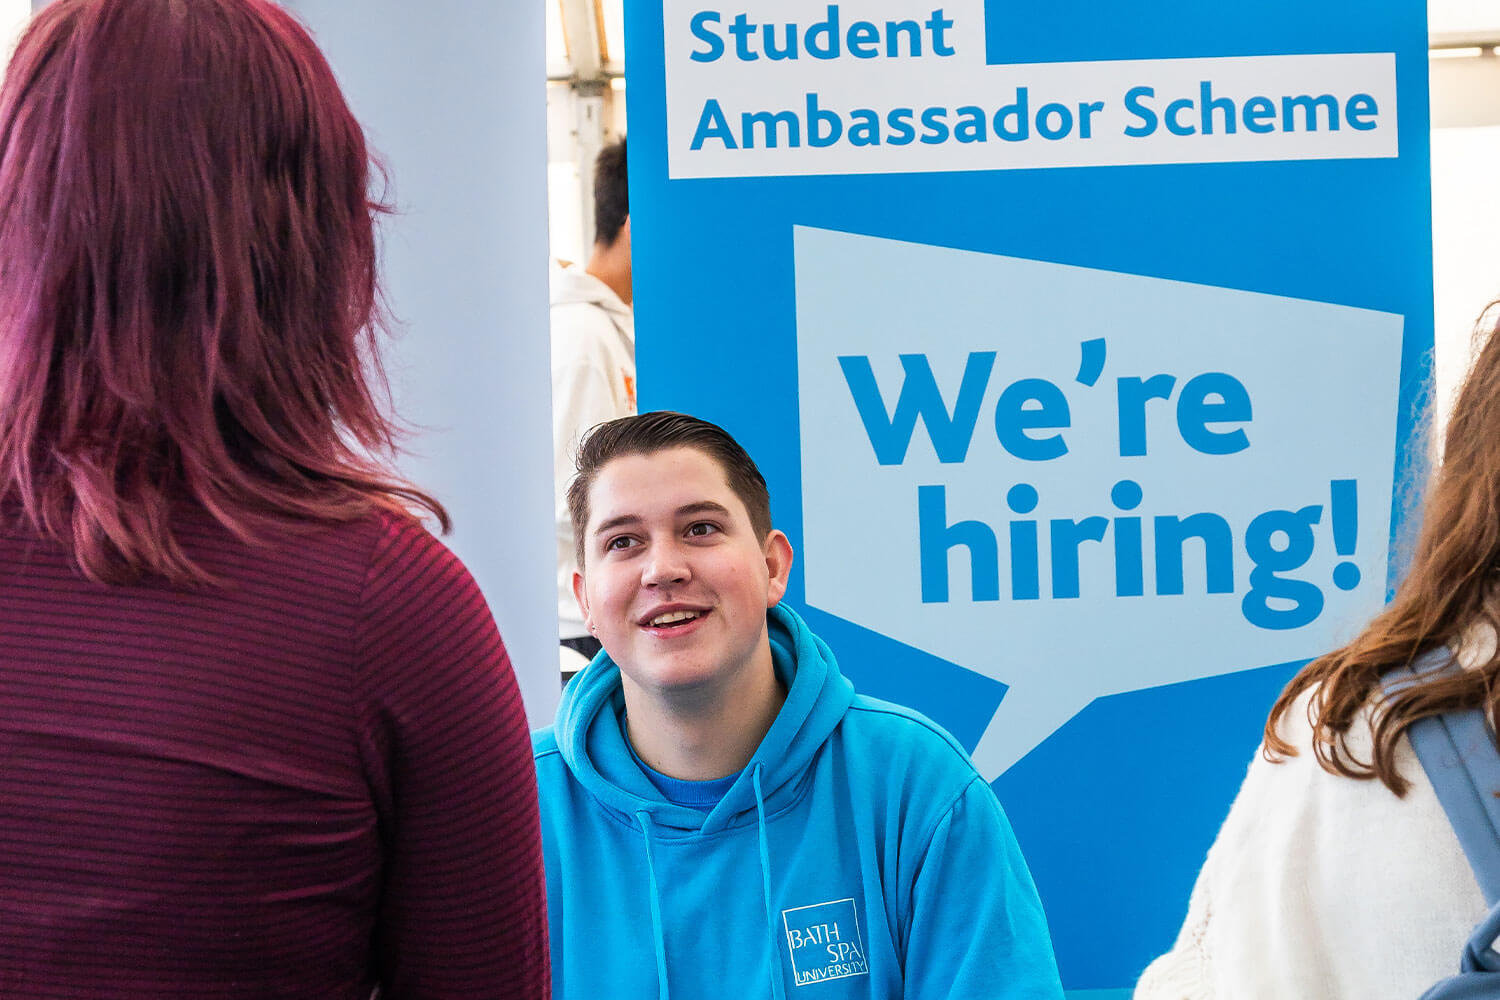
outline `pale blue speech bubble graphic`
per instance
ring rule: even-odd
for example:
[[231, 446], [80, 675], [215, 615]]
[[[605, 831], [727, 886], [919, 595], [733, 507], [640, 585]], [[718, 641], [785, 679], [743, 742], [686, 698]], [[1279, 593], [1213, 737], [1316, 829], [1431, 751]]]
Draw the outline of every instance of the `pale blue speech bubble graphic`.
[[1009, 688], [973, 753], [988, 779], [1002, 774], [1096, 697], [1316, 656], [1351, 636], [1382, 604], [1386, 584], [1402, 326], [1399, 315], [1225, 288], [797, 227], [795, 253], [806, 599], [813, 606], [1002, 682]]

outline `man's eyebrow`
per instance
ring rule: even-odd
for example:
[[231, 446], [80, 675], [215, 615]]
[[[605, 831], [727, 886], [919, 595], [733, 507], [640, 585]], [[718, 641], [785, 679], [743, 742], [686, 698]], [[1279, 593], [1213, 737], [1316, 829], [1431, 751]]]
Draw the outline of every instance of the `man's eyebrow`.
[[601, 522], [594, 528], [592, 533], [596, 536], [626, 525], [637, 523], [642, 519], [637, 515], [631, 514], [627, 514], [614, 517]]
[[731, 513], [729, 509], [718, 502], [705, 500], [685, 505], [679, 508], [676, 513], [679, 517], [705, 513], [727, 515]]
[[[675, 511], [675, 516], [679, 518], [699, 514], [716, 514], [726, 516], [730, 515], [730, 510], [722, 504], [711, 500], [705, 500], [684, 505]], [[594, 527], [591, 534], [597, 536], [622, 527], [639, 523], [643, 519], [637, 514], [623, 514], [604, 520]]]

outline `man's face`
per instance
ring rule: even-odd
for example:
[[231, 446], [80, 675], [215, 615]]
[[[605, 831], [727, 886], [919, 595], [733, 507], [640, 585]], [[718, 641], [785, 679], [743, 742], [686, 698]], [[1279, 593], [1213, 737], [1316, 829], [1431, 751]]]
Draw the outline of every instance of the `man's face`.
[[770, 669], [765, 612], [783, 596], [791, 563], [791, 546], [779, 530], [758, 539], [747, 511], [715, 459], [692, 447], [678, 447], [646, 455], [626, 455], [601, 467], [589, 492], [589, 522], [585, 528], [583, 573], [574, 575], [574, 589], [588, 625], [620, 668], [627, 684], [660, 693], [728, 682], [757, 669]]

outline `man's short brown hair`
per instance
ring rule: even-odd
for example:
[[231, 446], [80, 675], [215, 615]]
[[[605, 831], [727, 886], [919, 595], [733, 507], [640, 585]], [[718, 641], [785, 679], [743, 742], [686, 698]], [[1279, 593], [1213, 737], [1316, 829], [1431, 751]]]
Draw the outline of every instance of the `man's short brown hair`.
[[581, 442], [576, 459], [577, 474], [568, 488], [567, 499], [573, 528], [578, 567], [584, 567], [585, 532], [589, 515], [589, 492], [601, 469], [615, 458], [632, 455], [646, 456], [677, 447], [693, 448], [715, 460], [724, 473], [730, 488], [745, 506], [756, 535], [763, 540], [772, 529], [768, 488], [760, 471], [743, 447], [724, 429], [708, 421], [674, 411], [655, 411], [608, 421], [591, 429]]

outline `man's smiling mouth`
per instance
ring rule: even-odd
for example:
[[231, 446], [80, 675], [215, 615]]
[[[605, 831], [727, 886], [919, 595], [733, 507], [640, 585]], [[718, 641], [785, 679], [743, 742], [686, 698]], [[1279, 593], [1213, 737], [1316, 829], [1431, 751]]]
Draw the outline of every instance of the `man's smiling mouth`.
[[646, 623], [649, 627], [658, 628], [666, 628], [677, 627], [701, 617], [705, 612], [693, 610], [676, 610], [662, 613], [651, 618]]

